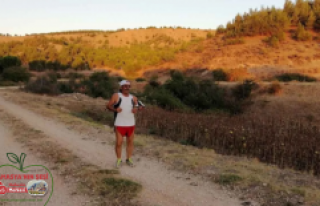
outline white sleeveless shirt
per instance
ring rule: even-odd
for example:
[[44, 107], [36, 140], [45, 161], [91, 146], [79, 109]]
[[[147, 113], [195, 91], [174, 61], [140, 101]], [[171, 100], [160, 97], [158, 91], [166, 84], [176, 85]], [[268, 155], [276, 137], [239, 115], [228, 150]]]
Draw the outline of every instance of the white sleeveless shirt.
[[132, 114], [133, 105], [132, 100], [133, 102], [133, 97], [131, 94], [127, 97], [122, 94], [123, 93], [118, 93], [119, 98], [119, 102], [121, 97], [121, 102], [119, 107], [123, 110], [119, 113], [116, 113], [115, 121], [114, 125], [117, 126], [134, 126], [135, 124], [135, 117], [133, 113]]

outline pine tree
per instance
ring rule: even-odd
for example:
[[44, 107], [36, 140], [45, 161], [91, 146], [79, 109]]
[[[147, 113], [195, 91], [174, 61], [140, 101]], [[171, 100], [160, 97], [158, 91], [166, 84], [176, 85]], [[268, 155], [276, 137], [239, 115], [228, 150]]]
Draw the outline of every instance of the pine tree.
[[293, 15], [291, 19], [291, 24], [294, 25], [298, 25], [300, 22], [300, 12], [298, 8], [295, 8]]
[[313, 29], [316, 19], [316, 17], [313, 11], [311, 11], [307, 20], [306, 24], [306, 28], [309, 29]]
[[301, 4], [300, 15], [300, 21], [306, 28], [308, 20], [310, 12], [312, 11], [308, 2], [309, 1], [303, 1], [302, 6]]
[[234, 24], [235, 28], [235, 32], [236, 34], [240, 34], [241, 33], [242, 23], [243, 20], [241, 15], [239, 14], [238, 14], [235, 19], [235, 24], [234, 22], [235, 26]]
[[298, 27], [294, 35], [294, 38], [299, 41], [306, 41], [311, 39], [311, 35], [305, 30], [304, 26], [300, 23], [299, 23]]
[[314, 29], [319, 30], [320, 30], [320, 0], [315, 0], [314, 3], [313, 7], [313, 11], [315, 15], [316, 19], [314, 25]]
[[290, 1], [292, 0], [286, 0], [284, 5], [284, 9], [283, 9], [286, 14], [287, 12], [287, 15], [291, 18], [293, 16], [294, 10], [294, 4]]

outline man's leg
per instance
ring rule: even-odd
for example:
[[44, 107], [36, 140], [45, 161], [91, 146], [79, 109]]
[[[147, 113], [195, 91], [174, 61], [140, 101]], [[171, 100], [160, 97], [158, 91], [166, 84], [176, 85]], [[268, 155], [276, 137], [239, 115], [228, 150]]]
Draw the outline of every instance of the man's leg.
[[127, 161], [130, 157], [131, 158], [134, 148], [134, 132], [132, 132], [131, 136], [127, 137], [126, 140], [126, 149]]
[[121, 159], [122, 147], [123, 137], [120, 132], [116, 129], [115, 128], [116, 138], [115, 149], [116, 155], [118, 160]]

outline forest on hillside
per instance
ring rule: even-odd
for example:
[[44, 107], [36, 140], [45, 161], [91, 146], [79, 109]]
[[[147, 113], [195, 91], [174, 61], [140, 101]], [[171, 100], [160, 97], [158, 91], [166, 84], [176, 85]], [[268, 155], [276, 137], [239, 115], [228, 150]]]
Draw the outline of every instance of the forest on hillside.
[[320, 0], [297, 0], [294, 2], [290, 0], [286, 0], [283, 9], [276, 9], [275, 7], [267, 8], [262, 7], [260, 10], [254, 9], [256, 10], [250, 9], [250, 11], [242, 15], [238, 14], [233, 20], [227, 23], [226, 27], [221, 25], [217, 30], [218, 33], [223, 33], [226, 38], [237, 38], [245, 36], [268, 35], [277, 37], [281, 41], [284, 35], [284, 32], [293, 27], [298, 28], [292, 32], [294, 36], [291, 36], [297, 40], [311, 40], [311, 35], [307, 30], [313, 30], [318, 31], [320, 28]]

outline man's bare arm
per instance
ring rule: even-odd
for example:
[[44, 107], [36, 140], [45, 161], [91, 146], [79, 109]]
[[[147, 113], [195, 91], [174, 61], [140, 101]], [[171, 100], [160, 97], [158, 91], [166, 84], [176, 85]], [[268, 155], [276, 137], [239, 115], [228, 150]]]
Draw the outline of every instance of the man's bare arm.
[[116, 112], [118, 110], [114, 108], [114, 104], [115, 104], [118, 98], [118, 94], [113, 94], [113, 95], [110, 100], [106, 106], [106, 110], [107, 109], [110, 111]]
[[134, 106], [138, 106], [138, 101], [137, 97], [133, 96]]

